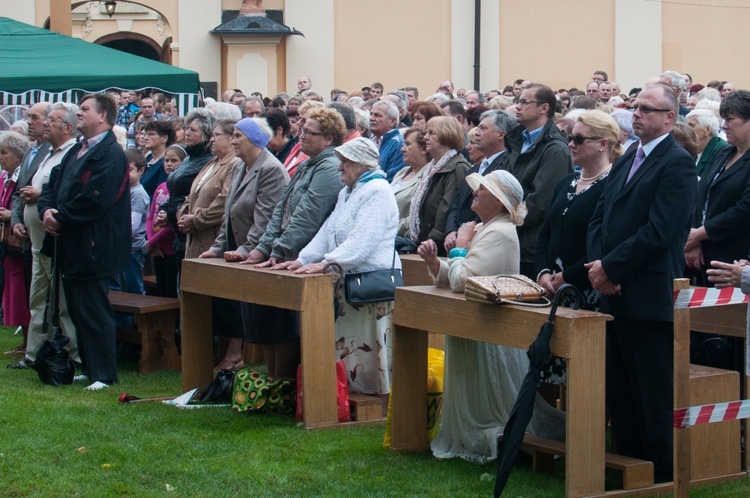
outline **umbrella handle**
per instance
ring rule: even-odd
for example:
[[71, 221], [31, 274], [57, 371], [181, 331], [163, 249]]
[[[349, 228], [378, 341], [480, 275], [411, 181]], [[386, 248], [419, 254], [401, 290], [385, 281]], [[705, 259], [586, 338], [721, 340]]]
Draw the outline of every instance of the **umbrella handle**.
[[575, 300], [571, 308], [574, 309], [580, 309], [583, 303], [582, 295], [579, 289], [575, 285], [566, 283], [556, 290], [557, 292], [554, 298], [549, 316], [549, 321], [554, 321], [555, 314], [558, 306], [561, 301], [563, 296], [567, 294], [573, 294]]

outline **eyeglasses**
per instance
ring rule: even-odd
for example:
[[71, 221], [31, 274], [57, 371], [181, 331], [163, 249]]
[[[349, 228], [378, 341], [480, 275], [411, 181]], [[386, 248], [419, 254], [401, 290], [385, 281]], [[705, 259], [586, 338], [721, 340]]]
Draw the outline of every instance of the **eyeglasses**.
[[640, 110], [644, 114], [650, 114], [654, 112], [671, 112], [671, 109], [660, 109], [647, 106], [643, 105], [636, 104], [629, 107], [629, 109], [633, 112]]
[[582, 145], [587, 141], [596, 141], [601, 139], [597, 137], [588, 137], [578, 134], [570, 137], [570, 142], [571, 142], [578, 146]]
[[309, 130], [303, 127], [300, 133], [301, 135], [312, 136], [321, 136], [325, 134], [318, 132], [314, 132]]
[[517, 104], [515, 105], [520, 106], [525, 106], [530, 104], [533, 103], [541, 104], [542, 102], [534, 100], [531, 100], [526, 99], [522, 100], [519, 100]]

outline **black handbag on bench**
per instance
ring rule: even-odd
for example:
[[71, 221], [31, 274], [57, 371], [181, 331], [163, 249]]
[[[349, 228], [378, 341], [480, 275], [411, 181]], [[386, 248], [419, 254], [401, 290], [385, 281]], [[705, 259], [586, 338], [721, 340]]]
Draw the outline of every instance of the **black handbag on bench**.
[[395, 262], [396, 254], [394, 250], [392, 266], [390, 269], [356, 273], [344, 274], [344, 284], [345, 298], [348, 303], [354, 306], [359, 306], [370, 303], [392, 301], [395, 299], [395, 288], [404, 285], [402, 273], [401, 269], [395, 269]]

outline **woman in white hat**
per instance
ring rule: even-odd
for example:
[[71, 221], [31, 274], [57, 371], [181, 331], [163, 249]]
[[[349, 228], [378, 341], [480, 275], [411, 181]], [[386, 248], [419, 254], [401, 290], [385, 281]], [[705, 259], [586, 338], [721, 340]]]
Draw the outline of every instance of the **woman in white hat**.
[[[399, 221], [398, 207], [385, 173], [378, 166], [379, 153], [372, 141], [359, 137], [336, 148], [335, 152], [340, 160], [341, 179], [345, 186], [339, 194], [335, 208], [311, 242], [300, 252], [297, 260], [279, 265], [274, 268], [295, 270], [299, 273], [320, 273], [329, 262], [339, 263], [345, 272], [357, 273], [401, 267], [400, 259], [395, 256], [394, 243]], [[390, 390], [391, 346], [391, 322], [392, 302], [374, 303], [355, 308], [342, 300], [339, 318], [336, 322], [336, 338], [337, 358], [345, 361], [350, 391], [374, 395], [383, 395], [385, 401]]]
[[[524, 351], [494, 344], [447, 336], [445, 344], [445, 362], [443, 404], [439, 431], [431, 443], [433, 454], [438, 458], [459, 458], [482, 463], [497, 457], [497, 436], [502, 433], [529, 365]], [[522, 225], [527, 212], [520, 183], [508, 171], [496, 170], [484, 176], [474, 173], [465, 178], [473, 190], [474, 199], [471, 206], [480, 218], [481, 223], [466, 223], [459, 228], [455, 247], [450, 251], [448, 262], [437, 258], [437, 246], [433, 240], [427, 240], [420, 245], [418, 253], [428, 264], [429, 273], [438, 287], [449, 287], [455, 292], [463, 292], [466, 279], [473, 276], [519, 273], [520, 249], [516, 227]], [[564, 435], [564, 414], [537, 397], [534, 415], [527, 429], [531, 434], [560, 440]]]

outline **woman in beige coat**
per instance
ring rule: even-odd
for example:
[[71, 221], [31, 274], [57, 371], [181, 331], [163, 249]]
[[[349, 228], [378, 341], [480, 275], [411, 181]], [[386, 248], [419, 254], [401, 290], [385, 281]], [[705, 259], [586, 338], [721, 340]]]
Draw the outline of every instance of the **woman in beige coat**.
[[234, 166], [243, 162], [237, 157], [231, 144], [232, 136], [234, 132], [234, 121], [227, 119], [217, 121], [212, 134], [211, 143], [211, 151], [217, 156], [207, 163], [198, 174], [192, 184], [189, 195], [181, 209], [178, 224], [178, 229], [187, 235], [186, 258], [195, 258], [210, 248], [213, 244], [220, 231], [225, 210], [225, 201], [232, 179], [232, 173]]
[[[241, 159], [237, 158], [231, 143], [235, 122], [228, 119], [221, 119], [216, 122], [210, 139], [211, 151], [216, 157], [212, 159], [202, 168], [193, 181], [190, 192], [178, 214], [178, 229], [187, 236], [185, 258], [195, 258], [210, 248], [213, 244], [220, 231], [225, 209], [225, 203], [235, 165], [242, 164]], [[214, 333], [220, 337], [218, 354], [215, 370], [244, 368], [241, 353], [243, 332], [239, 302], [223, 299], [215, 298], [212, 300]]]

